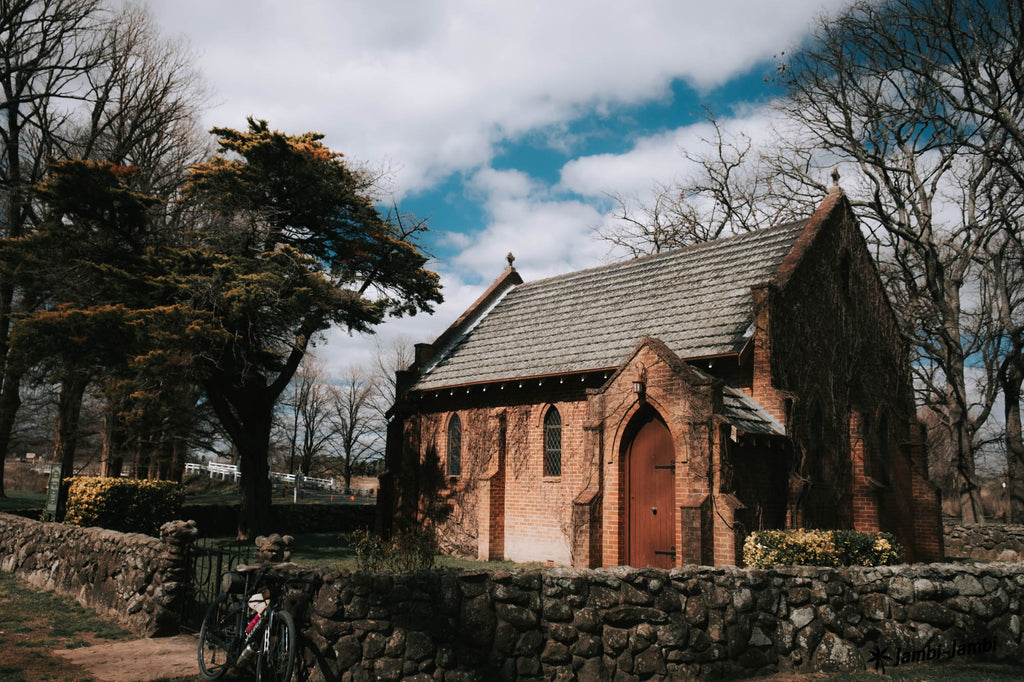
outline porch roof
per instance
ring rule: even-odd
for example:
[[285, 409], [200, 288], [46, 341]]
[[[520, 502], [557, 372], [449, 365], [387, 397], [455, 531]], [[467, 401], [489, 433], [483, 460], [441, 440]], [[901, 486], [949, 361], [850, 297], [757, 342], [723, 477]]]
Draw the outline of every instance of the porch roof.
[[726, 385], [723, 389], [723, 416], [727, 422], [743, 433], [773, 436], [786, 436], [785, 427], [755, 401], [739, 389]]

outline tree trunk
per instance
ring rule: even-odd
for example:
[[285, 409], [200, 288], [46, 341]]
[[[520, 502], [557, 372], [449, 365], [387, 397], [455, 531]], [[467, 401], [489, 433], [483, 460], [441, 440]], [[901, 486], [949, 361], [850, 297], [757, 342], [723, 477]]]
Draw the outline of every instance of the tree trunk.
[[18, 410], [21, 404], [20, 393], [21, 373], [9, 369], [3, 379], [3, 387], [0, 391], [0, 498], [5, 497], [4, 486], [4, 463], [7, 456]]
[[348, 492], [351, 488], [351, 481], [353, 472], [352, 461], [351, 462], [352, 456], [350, 451], [346, 451], [345, 457], [344, 470], [345, 487]]
[[267, 447], [254, 449], [239, 450], [240, 455], [241, 477], [240, 485], [241, 497], [240, 512], [237, 536], [238, 540], [249, 540], [269, 531], [271, 499], [271, 487]]
[[100, 466], [100, 477], [113, 477], [114, 462], [116, 459], [114, 452], [116, 447], [114, 442], [116, 429], [116, 412], [110, 403], [108, 402], [104, 411]]
[[[62, 382], [59, 396], [53, 460], [62, 464], [63, 476], [68, 477], [74, 475], [74, 461], [77, 442], [79, 421], [84, 393], [88, 383], [88, 376], [73, 371]], [[58, 501], [58, 509], [66, 509], [66, 488], [62, 485]]]
[[960, 339], [960, 321], [959, 290], [951, 286], [942, 290], [947, 294], [940, 302], [944, 310], [943, 336], [942, 343], [945, 355], [944, 361], [946, 377], [945, 399], [946, 415], [952, 447], [961, 508], [961, 519], [964, 524], [985, 523], [980, 487], [976, 474], [973, 445], [973, 431], [971, 417], [967, 408], [968, 402], [964, 366], [964, 354]]
[[136, 438], [134, 447], [133, 458], [132, 472], [131, 474], [134, 479], [141, 479], [142, 475], [141, 472], [148, 467], [144, 459], [145, 449], [141, 438]]
[[[21, 119], [18, 102], [12, 97], [10, 77], [4, 88], [4, 95], [7, 102], [4, 158], [7, 164], [6, 175], [2, 178], [6, 183], [4, 201], [0, 201], [0, 211], [5, 217], [4, 232], [1, 236], [10, 240], [23, 236], [23, 219], [21, 153]], [[3, 482], [4, 465], [17, 410], [20, 405], [20, 387], [21, 373], [12, 369], [9, 359], [9, 341], [14, 302], [14, 287], [6, 282], [0, 288], [0, 353], [4, 359], [2, 382], [2, 391], [0, 395], [0, 497], [5, 496]]]
[[985, 523], [985, 519], [981, 496], [981, 490], [977, 478], [970, 434], [967, 423], [967, 416], [958, 404], [950, 404], [948, 408], [950, 436], [954, 450], [956, 478], [960, 499], [962, 524], [976, 524]]
[[239, 540], [247, 540], [269, 531], [271, 499], [271, 487], [269, 461], [269, 450], [273, 411], [276, 395], [271, 397], [272, 391], [265, 387], [250, 387], [242, 389], [224, 388], [217, 382], [211, 381], [206, 384], [207, 395], [222, 425], [227, 432], [239, 455], [241, 501], [237, 535]]
[[1022, 429], [1020, 402], [1021, 398], [1021, 387], [1024, 382], [1024, 355], [1018, 352], [1008, 359], [1001, 377], [1004, 402], [1005, 432], [1004, 436], [1006, 448], [1009, 501], [1009, 522], [1017, 524], [1024, 523], [1024, 435]]
[[184, 472], [185, 458], [186, 450], [183, 438], [175, 438], [172, 443], [171, 464], [169, 479], [178, 483], [182, 483]]

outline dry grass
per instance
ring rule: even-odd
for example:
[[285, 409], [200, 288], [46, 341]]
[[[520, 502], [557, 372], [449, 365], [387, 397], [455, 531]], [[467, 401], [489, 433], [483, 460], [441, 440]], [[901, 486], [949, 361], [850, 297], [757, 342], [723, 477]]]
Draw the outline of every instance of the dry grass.
[[[995, 478], [981, 481], [981, 493], [983, 508], [987, 519], [993, 521], [1004, 521], [1008, 518], [1009, 504], [1007, 491], [1003, 486], [1004, 478]], [[960, 499], [950, 496], [942, 498], [942, 514], [947, 518], [960, 518]]]
[[4, 472], [4, 488], [6, 492], [17, 491], [22, 491], [40, 493], [45, 493], [48, 481], [48, 473], [35, 471], [32, 467], [20, 462], [6, 461]]

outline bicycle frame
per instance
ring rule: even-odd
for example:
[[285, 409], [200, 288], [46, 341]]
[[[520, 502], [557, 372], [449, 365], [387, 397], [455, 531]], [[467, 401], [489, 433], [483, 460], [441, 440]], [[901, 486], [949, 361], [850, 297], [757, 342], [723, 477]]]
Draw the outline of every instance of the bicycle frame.
[[[298, 640], [293, 617], [284, 607], [284, 600], [289, 584], [300, 582], [308, 585], [314, 582], [296, 578], [283, 578], [269, 574], [265, 566], [258, 570], [239, 570], [230, 575], [242, 577], [242, 581], [230, 579], [224, 582], [227, 587], [212, 604], [201, 629], [198, 653], [200, 672], [205, 679], [212, 680], [220, 679], [229, 669], [248, 667], [252, 663], [256, 664], [257, 679], [262, 679], [265, 673], [277, 679], [290, 679]], [[253, 597], [261, 591], [265, 593], [263, 610], [253, 610]], [[224, 654], [224, 662], [218, 661], [220, 652]], [[211, 661], [207, 663], [205, 655], [210, 655]]]

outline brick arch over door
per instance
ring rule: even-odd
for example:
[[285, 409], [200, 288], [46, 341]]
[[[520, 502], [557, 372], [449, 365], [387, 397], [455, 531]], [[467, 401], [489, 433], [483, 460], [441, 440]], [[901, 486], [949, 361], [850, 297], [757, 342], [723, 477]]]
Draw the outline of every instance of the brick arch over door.
[[621, 443], [621, 460], [623, 464], [623, 484], [624, 510], [621, 531], [622, 535], [623, 563], [636, 567], [672, 568], [675, 564], [676, 511], [675, 494], [675, 450], [670, 430], [657, 411], [648, 406], [636, 412], [625, 429]]

